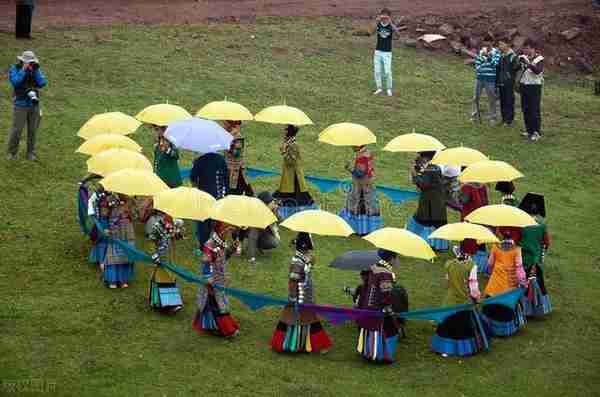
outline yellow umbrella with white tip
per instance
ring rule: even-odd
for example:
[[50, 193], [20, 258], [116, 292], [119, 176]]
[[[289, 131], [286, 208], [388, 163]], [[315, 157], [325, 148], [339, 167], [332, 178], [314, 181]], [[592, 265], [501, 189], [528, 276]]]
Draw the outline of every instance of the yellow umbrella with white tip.
[[115, 134], [126, 135], [134, 133], [138, 129], [141, 124], [138, 120], [128, 115], [121, 112], [109, 112], [107, 113], [97, 114], [90, 118], [79, 130], [77, 134], [80, 137], [87, 140], [97, 135], [104, 134]]
[[276, 217], [270, 208], [265, 205], [260, 199], [253, 197], [238, 195], [229, 195], [217, 201], [210, 211], [210, 218], [216, 220], [232, 225], [242, 227], [254, 227], [263, 229], [277, 221]]
[[85, 141], [75, 152], [90, 155], [95, 155], [106, 150], [116, 148], [124, 149], [136, 152], [142, 152], [142, 147], [133, 140], [123, 135], [115, 134], [99, 134]]
[[480, 225], [466, 222], [459, 222], [445, 225], [437, 229], [429, 235], [428, 239], [440, 239], [452, 241], [462, 241], [466, 239], [474, 239], [481, 243], [497, 243], [499, 241], [495, 234], [485, 227]]
[[376, 135], [369, 129], [363, 125], [352, 123], [344, 122], [331, 125], [325, 129], [319, 134], [318, 141], [321, 142], [337, 146], [361, 146], [376, 143]]
[[169, 104], [156, 104], [147, 107], [138, 113], [135, 117], [138, 120], [144, 123], [160, 126], [166, 126], [173, 122], [182, 120], [191, 119], [192, 115], [186, 110], [180, 106]]
[[175, 218], [189, 219], [203, 221], [210, 217], [212, 209], [217, 200], [210, 194], [195, 188], [185, 187], [180, 187], [161, 191], [153, 197], [153, 207], [170, 215]]
[[466, 220], [472, 223], [495, 226], [523, 227], [537, 225], [536, 220], [524, 211], [516, 207], [500, 204], [495, 205], [489, 205], [478, 208], [465, 217]]
[[385, 227], [369, 234], [363, 238], [379, 248], [394, 252], [403, 256], [411, 257], [430, 260], [436, 257], [435, 253], [429, 245], [426, 240], [415, 234], [405, 229], [389, 227]]
[[125, 149], [116, 148], [103, 151], [93, 156], [87, 160], [87, 167], [89, 173], [105, 176], [113, 172], [128, 168], [146, 170], [151, 172], [153, 168], [151, 163], [143, 154]]
[[445, 147], [440, 141], [430, 135], [415, 133], [405, 134], [398, 136], [390, 141], [383, 149], [384, 151], [397, 152], [413, 152], [436, 151], [444, 149]]
[[264, 122], [274, 124], [282, 124], [286, 125], [288, 124], [298, 126], [309, 125], [313, 124], [312, 120], [301, 110], [297, 108], [285, 105], [274, 106], [268, 107], [262, 110], [254, 116], [254, 121]]
[[350, 225], [342, 218], [335, 214], [321, 210], [305, 210], [292, 215], [283, 221], [281, 225], [291, 230], [298, 232], [305, 232], [319, 235], [330, 236], [338, 236], [347, 237], [354, 233]]
[[105, 190], [132, 196], [153, 196], [160, 192], [169, 188], [157, 175], [150, 171], [138, 169], [124, 169], [112, 173], [108, 175], [99, 182]]
[[488, 160], [474, 163], [468, 166], [459, 176], [459, 181], [463, 183], [471, 182], [488, 183], [503, 181], [511, 181], [515, 179], [523, 177], [524, 175], [508, 163], [501, 161], [494, 161]]
[[437, 152], [431, 161], [433, 164], [442, 165], [467, 166], [480, 161], [488, 160], [487, 156], [477, 150], [466, 147], [456, 147], [447, 149]]
[[207, 104], [196, 113], [196, 117], [212, 120], [230, 120], [249, 121], [254, 120], [254, 117], [248, 109], [242, 105], [234, 102], [224, 100], [222, 101], [215, 101]]

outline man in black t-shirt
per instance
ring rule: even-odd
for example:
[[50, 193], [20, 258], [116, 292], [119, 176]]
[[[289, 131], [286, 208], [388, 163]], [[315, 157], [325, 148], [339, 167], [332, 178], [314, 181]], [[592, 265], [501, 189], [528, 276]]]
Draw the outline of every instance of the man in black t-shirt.
[[383, 91], [383, 78], [386, 81], [387, 95], [392, 97], [392, 72], [391, 68], [392, 54], [392, 41], [393, 33], [399, 30], [391, 21], [391, 13], [389, 9], [384, 8], [377, 17], [377, 24], [375, 30], [377, 37], [377, 42], [374, 57], [374, 75], [377, 88], [373, 95], [380, 95]]

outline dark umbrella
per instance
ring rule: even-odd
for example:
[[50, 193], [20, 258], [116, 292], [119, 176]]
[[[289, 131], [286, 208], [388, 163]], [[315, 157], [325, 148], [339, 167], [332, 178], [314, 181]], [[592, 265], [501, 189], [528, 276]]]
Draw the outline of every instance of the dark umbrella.
[[370, 266], [378, 261], [379, 257], [376, 250], [364, 250], [362, 251], [350, 251], [343, 254], [334, 259], [329, 266], [335, 268], [343, 270], [359, 271], [368, 270]]

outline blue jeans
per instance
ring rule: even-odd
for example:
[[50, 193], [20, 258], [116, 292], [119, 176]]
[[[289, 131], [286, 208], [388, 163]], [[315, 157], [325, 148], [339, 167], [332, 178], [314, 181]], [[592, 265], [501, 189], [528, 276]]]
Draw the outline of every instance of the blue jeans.
[[497, 108], [498, 96], [496, 87], [494, 82], [489, 82], [476, 79], [476, 82], [474, 92], [474, 96], [472, 102], [472, 110], [471, 117], [473, 120], [480, 121], [481, 119], [480, 106], [480, 100], [482, 91], [485, 91], [488, 99], [488, 117], [490, 121], [496, 121], [497, 115]]
[[392, 52], [377, 51], [377, 49], [374, 54], [374, 76], [376, 84], [377, 89], [382, 89], [383, 85], [382, 78], [386, 80], [386, 85], [387, 89], [392, 89], [392, 71], [391, 67], [392, 57]]

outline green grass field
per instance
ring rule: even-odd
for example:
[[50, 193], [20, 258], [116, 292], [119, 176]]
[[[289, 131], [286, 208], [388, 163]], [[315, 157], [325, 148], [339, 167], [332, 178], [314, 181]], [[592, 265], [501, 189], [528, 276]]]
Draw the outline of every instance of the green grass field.
[[[549, 72], [543, 99], [544, 138], [537, 144], [526, 143], [519, 135], [521, 115], [513, 129], [470, 124], [468, 117], [474, 73], [457, 58], [431, 55], [411, 49], [395, 48], [394, 59], [395, 98], [372, 97], [372, 38], [351, 37], [346, 19], [260, 19], [256, 25], [199, 25], [78, 28], [54, 27], [30, 43], [18, 42], [6, 33], [1, 34], [0, 63], [6, 68], [29, 44], [37, 53], [50, 82], [43, 94], [43, 119], [38, 141], [39, 162], [24, 161], [24, 140], [18, 161], [0, 160], [0, 361], [0, 395], [25, 395], [36, 390], [59, 396], [291, 395], [496, 396], [590, 396], [599, 394], [600, 314], [598, 252], [599, 138], [600, 101], [587, 90]], [[168, 101], [194, 112], [207, 102], [225, 98], [242, 103], [254, 111], [285, 101], [306, 111], [317, 125], [301, 129], [299, 137], [309, 175], [346, 177], [343, 166], [351, 157], [350, 150], [322, 145], [315, 140], [319, 131], [332, 123], [346, 121], [365, 124], [378, 134], [377, 169], [380, 183], [408, 186], [407, 170], [414, 156], [379, 151], [394, 136], [413, 130], [431, 133], [450, 147], [461, 144], [481, 150], [493, 159], [509, 161], [527, 176], [518, 182], [518, 195], [533, 191], [545, 193], [553, 244], [546, 261], [547, 282], [556, 311], [548, 318], [530, 322], [524, 330], [510, 339], [493, 341], [492, 351], [467, 359], [444, 359], [428, 351], [433, 328], [428, 322], [410, 322], [407, 338], [399, 343], [397, 363], [390, 367], [371, 366], [355, 354], [356, 329], [350, 324], [327, 328], [336, 346], [325, 356], [281, 356], [269, 351], [267, 344], [279, 314], [275, 308], [253, 312], [233, 300], [232, 311], [241, 321], [242, 335], [233, 341], [197, 335], [190, 326], [195, 307], [195, 285], [181, 284], [186, 308], [174, 317], [163, 317], [150, 311], [145, 300], [150, 268], [138, 263], [135, 280], [127, 290], [109, 290], [102, 285], [99, 273], [86, 262], [90, 244], [81, 234], [76, 217], [76, 184], [85, 174], [85, 157], [73, 152], [82, 142], [75, 132], [94, 113], [119, 110], [133, 115], [147, 105]], [[369, 247], [359, 239], [317, 238], [315, 281], [319, 303], [350, 304], [341, 288], [356, 285], [359, 275], [327, 268], [329, 261], [347, 250]], [[287, 289], [286, 275], [291, 249], [286, 245], [251, 267], [240, 257], [230, 261], [231, 286], [284, 297]], [[412, 308], [438, 306], [443, 298], [443, 255], [433, 263], [404, 259], [396, 275], [408, 290]], [[250, 122], [243, 128], [248, 142], [247, 161], [251, 166], [279, 169], [279, 127]], [[415, 210], [415, 201], [396, 206], [383, 199], [386, 224], [400, 227]], [[11, 120], [10, 90], [5, 73], [1, 74], [0, 129], [8, 132]], [[343, 192], [324, 194], [313, 191], [323, 208], [337, 212], [344, 202]], [[178, 248], [179, 264], [197, 270], [190, 238]], [[151, 132], [142, 128], [133, 136], [151, 157]], [[256, 190], [277, 188], [277, 179], [255, 180]], [[3, 132], [0, 144], [5, 149], [8, 134]], [[182, 164], [188, 167], [193, 157], [189, 153]], [[286, 244], [293, 234], [283, 233]]]

